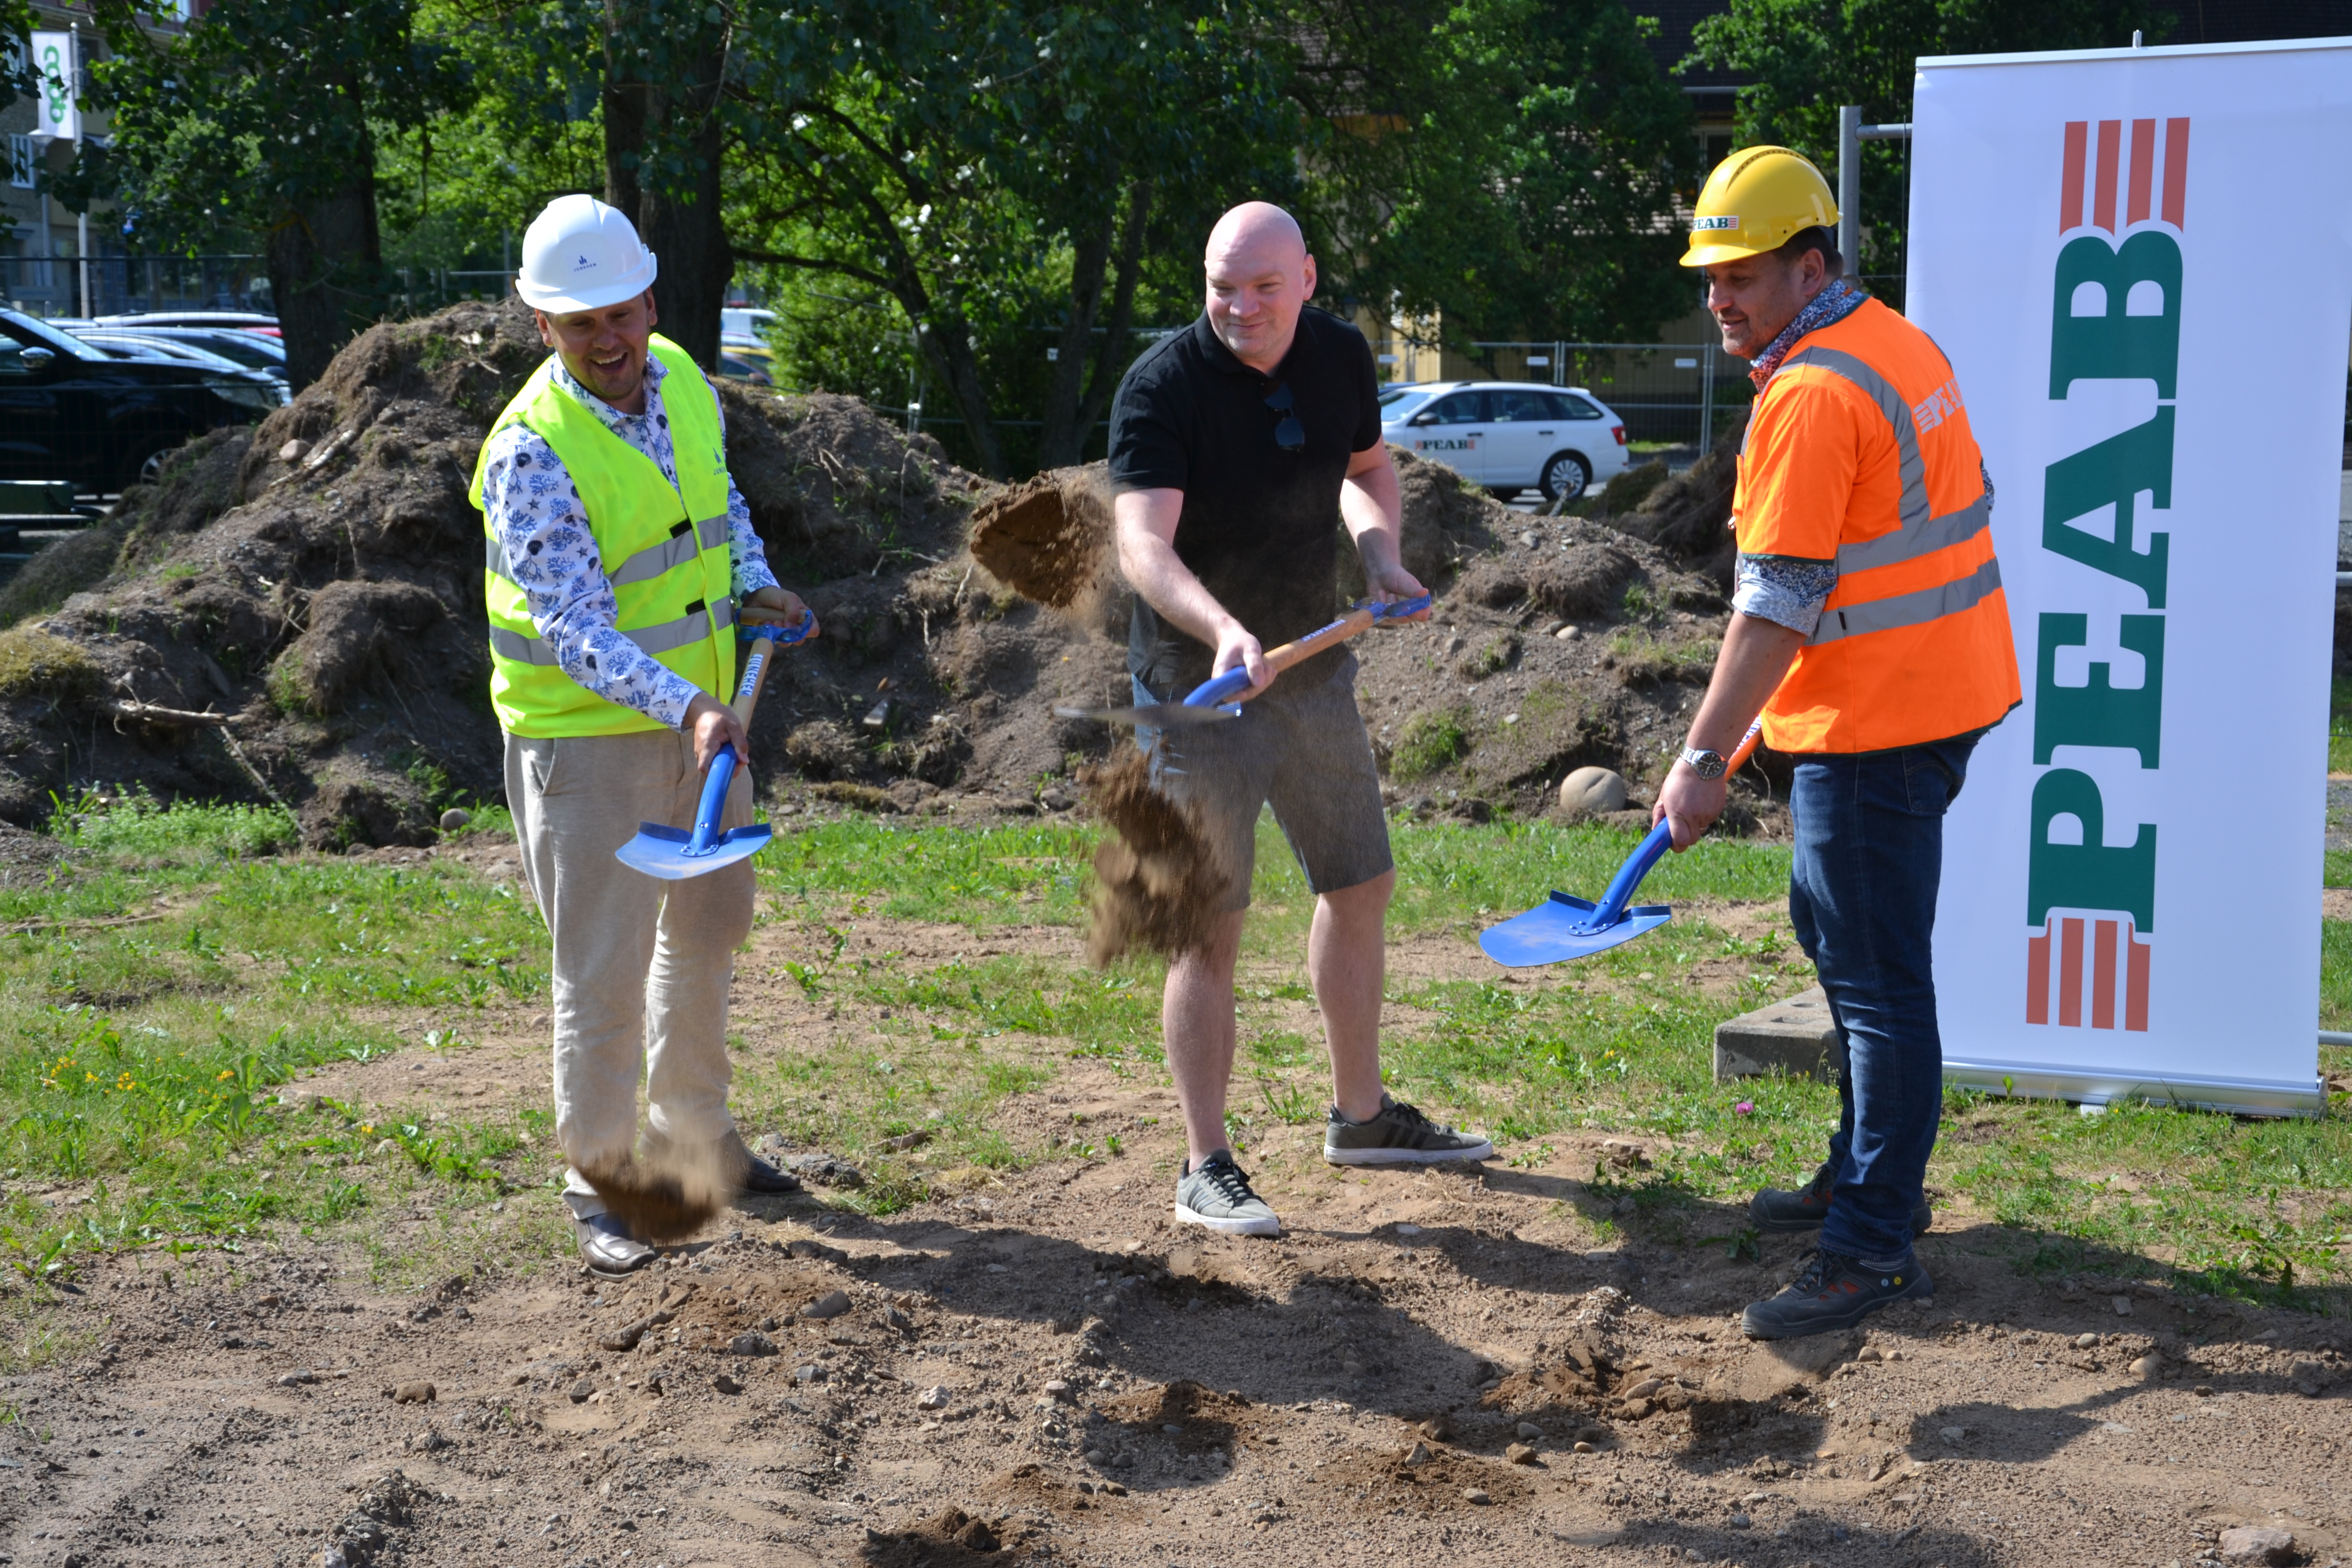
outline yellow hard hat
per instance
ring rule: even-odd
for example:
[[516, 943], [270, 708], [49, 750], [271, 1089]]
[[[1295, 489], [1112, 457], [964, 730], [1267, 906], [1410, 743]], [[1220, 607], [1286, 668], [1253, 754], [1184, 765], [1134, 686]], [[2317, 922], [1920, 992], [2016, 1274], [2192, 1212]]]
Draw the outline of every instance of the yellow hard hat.
[[1795, 152], [1778, 146], [1754, 146], [1736, 152], [1713, 169], [1698, 198], [1688, 248], [1680, 264], [1691, 268], [1729, 262], [1776, 250], [1807, 227], [1836, 228], [1840, 216], [1829, 184], [1812, 163]]

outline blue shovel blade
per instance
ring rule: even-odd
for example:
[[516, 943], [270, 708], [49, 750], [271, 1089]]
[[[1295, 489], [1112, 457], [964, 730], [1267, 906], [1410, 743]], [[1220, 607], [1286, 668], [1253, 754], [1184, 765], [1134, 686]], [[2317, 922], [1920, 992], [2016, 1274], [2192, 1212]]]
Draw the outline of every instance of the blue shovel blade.
[[751, 857], [772, 841], [772, 826], [763, 823], [736, 828], [719, 837], [708, 850], [698, 854], [689, 851], [690, 837], [686, 831], [658, 824], [642, 823], [639, 834], [617, 849], [617, 858], [635, 868], [661, 879], [678, 880], [704, 875]]
[[1494, 961], [1507, 967], [1536, 966], [1589, 956], [1624, 942], [1666, 923], [1672, 915], [1668, 905], [1629, 907], [1620, 920], [1596, 931], [1590, 927], [1597, 908], [1590, 901], [1554, 890], [1547, 902], [1485, 931], [1479, 940], [1482, 950]]

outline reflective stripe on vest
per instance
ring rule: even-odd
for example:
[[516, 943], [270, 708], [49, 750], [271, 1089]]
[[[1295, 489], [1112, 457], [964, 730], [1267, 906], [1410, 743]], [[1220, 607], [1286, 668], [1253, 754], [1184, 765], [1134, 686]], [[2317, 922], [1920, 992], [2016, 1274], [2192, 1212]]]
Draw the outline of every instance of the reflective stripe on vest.
[[1988, 559], [1970, 575], [1906, 594], [1896, 595], [1841, 608], [1824, 610], [1807, 647], [1820, 646], [1851, 637], [1922, 624], [1967, 610], [2001, 587], [1998, 559]]
[[[621, 633], [647, 655], [655, 657], [693, 645], [710, 636], [714, 626], [722, 631], [735, 625], [734, 606], [730, 603], [721, 603], [715, 611], [706, 608], [668, 622]], [[558, 659], [548, 644], [538, 636], [522, 634], [493, 625], [489, 629], [489, 641], [494, 651], [501, 657], [539, 667], [559, 668]]]
[[[729, 538], [729, 519], [723, 516], [706, 519], [690, 527], [681, 521], [670, 539], [635, 552], [608, 577], [614, 587], [644, 581], [649, 581], [695, 558], [703, 550], [716, 549]], [[486, 536], [485, 567], [489, 572], [520, 587], [515, 573], [510, 569], [500, 540], [491, 533]]]
[[[1835, 558], [1841, 575], [1913, 560], [1973, 539], [1990, 525], [1990, 496], [1984, 492], [1966, 506], [1940, 516], [1931, 515], [1917, 429], [1910, 408], [1891, 383], [1859, 357], [1838, 350], [1815, 346], [1789, 356], [1780, 369], [1811, 365], [1846, 381], [1870, 399], [1888, 420], [1897, 450], [1900, 493], [1897, 529], [1870, 540], [1840, 545]], [[1917, 625], [1969, 608], [2000, 585], [1997, 561], [1988, 561], [1969, 577], [1916, 591], [1825, 612], [1807, 646], [1816, 646], [1866, 633]]]
[[1780, 370], [1812, 365], [1849, 382], [1877, 405], [1888, 420], [1897, 449], [1900, 491], [1898, 529], [1870, 540], [1839, 546], [1836, 561], [1842, 575], [1914, 559], [1971, 539], [1990, 524], [1990, 496], [1981, 494], [1966, 507], [1942, 516], [1931, 516], [1917, 430], [1909, 406], [1885, 378], [1858, 357], [1835, 349], [1813, 346], [1789, 356]]

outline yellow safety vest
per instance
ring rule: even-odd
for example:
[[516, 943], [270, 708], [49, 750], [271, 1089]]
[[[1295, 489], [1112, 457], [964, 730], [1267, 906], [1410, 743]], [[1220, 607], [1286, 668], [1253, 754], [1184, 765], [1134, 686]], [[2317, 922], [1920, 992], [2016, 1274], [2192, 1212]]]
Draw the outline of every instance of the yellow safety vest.
[[[709, 384], [684, 351], [657, 334], [648, 345], [668, 372], [663, 397], [679, 482], [674, 489], [653, 461], [611, 432], [594, 414], [554, 384], [557, 356], [551, 353], [497, 418], [491, 434], [519, 422], [540, 435], [560, 458], [580, 496], [618, 605], [617, 627], [644, 651], [709, 693], [723, 694], [732, 683], [735, 650], [726, 468], [719, 417]], [[646, 714], [593, 694], [564, 673], [530, 619], [526, 595], [509, 569], [501, 542], [486, 515], [486, 590], [492, 662], [491, 700], [499, 723], [509, 733], [531, 737], [611, 735], [663, 728]], [[482, 510], [487, 437], [469, 493], [476, 509]]]

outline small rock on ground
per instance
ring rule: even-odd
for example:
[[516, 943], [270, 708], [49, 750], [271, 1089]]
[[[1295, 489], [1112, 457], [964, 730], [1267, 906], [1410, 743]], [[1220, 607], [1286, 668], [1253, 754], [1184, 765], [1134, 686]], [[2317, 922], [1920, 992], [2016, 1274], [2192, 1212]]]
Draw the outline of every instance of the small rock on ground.
[[2223, 1559], [2234, 1562], [2258, 1562], [2277, 1565], [2291, 1563], [2295, 1558], [2295, 1538], [2286, 1530], [2270, 1527], [2243, 1526], [2226, 1530], [2221, 1535], [2219, 1548]]

